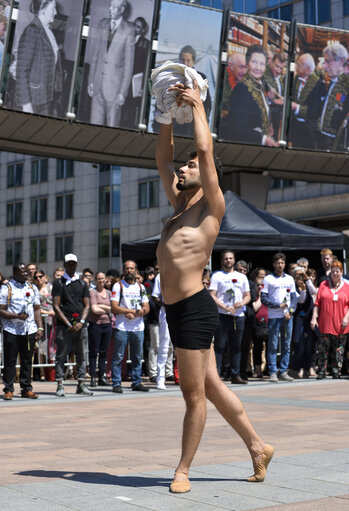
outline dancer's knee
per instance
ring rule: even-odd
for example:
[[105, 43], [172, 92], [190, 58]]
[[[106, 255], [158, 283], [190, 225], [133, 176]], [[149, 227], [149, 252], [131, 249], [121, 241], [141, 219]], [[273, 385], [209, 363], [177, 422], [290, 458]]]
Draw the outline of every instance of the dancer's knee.
[[187, 408], [195, 408], [202, 405], [202, 403], [206, 401], [206, 397], [204, 391], [198, 390], [182, 390], [183, 395]]

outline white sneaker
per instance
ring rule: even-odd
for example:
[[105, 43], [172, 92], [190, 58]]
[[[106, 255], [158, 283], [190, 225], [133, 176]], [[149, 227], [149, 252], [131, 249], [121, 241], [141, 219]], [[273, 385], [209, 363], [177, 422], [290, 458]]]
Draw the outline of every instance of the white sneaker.
[[160, 390], [167, 390], [164, 382], [162, 381], [158, 383], [157, 384], [157, 389]]
[[65, 397], [65, 395], [64, 388], [62, 383], [58, 383], [57, 386], [56, 392], [56, 396], [61, 397]]
[[271, 374], [269, 381], [270, 382], [272, 382], [277, 383], [278, 381], [277, 373], [272, 373], [274, 374]]
[[279, 374], [279, 379], [283, 381], [288, 381], [290, 382], [294, 380], [294, 378], [290, 376], [287, 372], [286, 372]]

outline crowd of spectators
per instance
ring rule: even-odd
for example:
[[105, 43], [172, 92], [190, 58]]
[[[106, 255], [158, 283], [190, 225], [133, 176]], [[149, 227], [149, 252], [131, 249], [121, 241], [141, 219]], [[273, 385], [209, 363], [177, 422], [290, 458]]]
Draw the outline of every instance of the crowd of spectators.
[[[248, 263], [242, 260], [235, 262], [235, 253], [228, 249], [221, 254], [221, 269], [212, 273], [208, 269], [203, 272], [202, 283], [216, 302], [219, 314], [219, 326], [214, 337], [214, 346], [218, 371], [222, 379], [233, 384], [247, 384], [251, 378], [273, 382], [312, 378], [323, 379], [327, 377], [338, 379], [348, 374], [349, 292], [349, 277], [343, 271], [343, 264], [326, 248], [321, 251], [321, 266], [317, 271], [309, 266], [308, 260], [302, 257], [286, 266], [286, 256], [280, 252], [272, 256], [271, 269], [249, 267]], [[103, 272], [86, 268], [80, 273], [76, 273], [77, 259], [73, 254], [67, 254], [63, 267], [55, 268], [51, 277], [33, 263], [26, 266], [26, 285], [37, 292], [45, 334], [36, 340], [32, 353], [35, 367], [32, 374], [34, 380], [57, 380], [57, 396], [64, 397], [63, 380], [70, 378], [78, 379], [77, 393], [92, 395], [92, 388], [99, 386], [110, 387], [114, 393], [123, 393], [122, 381], [131, 379], [131, 389], [146, 392], [150, 389], [141, 382], [155, 383], [158, 390], [166, 390], [166, 380], [180, 384], [175, 358], [167, 327], [165, 310], [161, 295], [160, 280], [157, 262], [140, 272], [135, 261], [125, 261], [122, 273], [114, 269]], [[11, 282], [21, 286], [12, 276], [8, 281], [0, 273], [0, 314], [3, 326], [11, 321], [9, 301]], [[80, 304], [74, 302], [78, 293], [82, 295]], [[6, 389], [5, 372], [4, 368], [3, 380]], [[6, 357], [0, 353], [3, 364]]]

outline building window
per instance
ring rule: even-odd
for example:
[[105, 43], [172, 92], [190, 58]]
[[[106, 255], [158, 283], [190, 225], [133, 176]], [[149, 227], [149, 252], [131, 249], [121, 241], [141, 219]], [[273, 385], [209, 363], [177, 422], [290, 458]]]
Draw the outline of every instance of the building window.
[[112, 170], [112, 166], [107, 164], [100, 164], [99, 168], [100, 172], [104, 172]]
[[74, 252], [73, 251], [73, 237], [69, 235], [70, 236], [57, 236], [55, 239], [55, 260], [58, 261], [62, 261], [64, 257], [65, 254]]
[[5, 264], [7, 265], [11, 265], [22, 262], [22, 242], [20, 241], [6, 241], [6, 259]]
[[343, 0], [343, 14], [344, 16], [348, 16], [349, 14], [349, 0]]
[[285, 21], [291, 21], [292, 17], [292, 5], [287, 5], [285, 6], [279, 7], [271, 10], [266, 13], [267, 18], [277, 19]]
[[46, 159], [40, 159], [36, 160], [32, 160], [31, 165], [31, 183], [34, 184], [48, 181], [48, 160]]
[[21, 186], [23, 185], [23, 163], [15, 163], [7, 166], [7, 186], [8, 188], [12, 187]]
[[322, 24], [330, 21], [331, 19], [331, 10], [330, 1], [328, 0], [320, 0], [317, 2], [318, 16], [317, 23], [315, 24]]
[[120, 253], [120, 229], [114, 228], [111, 230], [107, 229], [103, 229], [99, 230], [99, 240], [98, 257], [100, 258], [119, 257]]
[[74, 162], [71, 160], [56, 159], [56, 179], [63, 179], [73, 177], [74, 173]]
[[39, 263], [43, 263], [47, 261], [47, 239], [45, 238], [41, 238], [37, 239], [31, 239], [30, 242], [30, 261], [32, 262]]
[[56, 220], [61, 220], [66, 219], [73, 218], [73, 196], [72, 194], [68, 194], [66, 195], [62, 195], [56, 196]]
[[316, 25], [328, 22], [331, 20], [330, 0], [304, 0], [304, 15], [305, 23], [310, 24]]
[[120, 185], [113, 185], [112, 188], [112, 213], [115, 214], [120, 213]]
[[273, 179], [271, 179], [270, 186], [270, 190], [282, 189], [295, 186], [295, 181], [293, 180]]
[[99, 213], [100, 215], [109, 214], [110, 212], [110, 186], [102, 186], [101, 188], [100, 186], [99, 203]]
[[147, 180], [149, 181], [140, 182], [138, 185], [138, 208], [141, 209], [156, 207], [159, 205], [159, 179]]
[[8, 203], [7, 205], [6, 216], [6, 225], [9, 226], [21, 225], [23, 222], [22, 218], [23, 208], [23, 203], [21, 202], [17, 202], [13, 203]]
[[45, 199], [37, 199], [31, 200], [31, 220], [30, 220], [32, 224], [35, 223], [47, 222], [47, 198], [43, 198]]

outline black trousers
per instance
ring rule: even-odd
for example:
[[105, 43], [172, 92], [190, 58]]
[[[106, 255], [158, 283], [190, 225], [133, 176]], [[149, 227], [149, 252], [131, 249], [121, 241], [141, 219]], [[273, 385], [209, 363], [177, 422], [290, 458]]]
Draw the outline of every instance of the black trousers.
[[112, 327], [110, 323], [102, 324], [90, 323], [88, 329], [89, 353], [89, 372], [92, 378], [96, 376], [96, 369], [97, 357], [98, 355], [99, 378], [103, 377], [106, 371], [106, 360], [107, 352], [111, 338], [112, 334]]
[[14, 335], [6, 331], [3, 331], [4, 337], [4, 368], [3, 372], [4, 392], [14, 392], [14, 383], [16, 375], [16, 364], [18, 353], [20, 356], [20, 386], [23, 392], [24, 391], [32, 390], [31, 379], [32, 360], [35, 342], [35, 333], [28, 336], [26, 335]]

